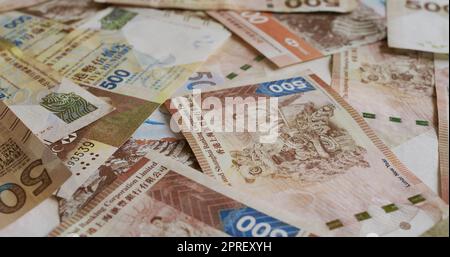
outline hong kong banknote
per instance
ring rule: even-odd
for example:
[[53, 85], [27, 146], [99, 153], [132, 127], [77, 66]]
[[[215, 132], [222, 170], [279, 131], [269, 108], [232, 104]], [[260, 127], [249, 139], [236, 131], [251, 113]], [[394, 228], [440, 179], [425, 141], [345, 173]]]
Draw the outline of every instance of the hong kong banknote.
[[449, 53], [449, 0], [438, 0], [434, 1], [424, 0], [387, 0], [388, 36], [388, 42], [390, 47], [416, 50], [439, 53]]
[[214, 51], [229, 37], [229, 33], [218, 24], [209, 23], [205, 24], [202, 20], [194, 17], [187, 19], [182, 15], [162, 11], [147, 9], [131, 9], [109, 8], [100, 12], [80, 27], [72, 32], [59, 43], [47, 49], [40, 54], [36, 58], [54, 68], [77, 83], [143, 99], [161, 103], [176, 89], [182, 85], [185, 81], [210, 54]]
[[60, 23], [52, 20], [40, 18], [23, 12], [14, 11], [12, 12], [0, 13], [0, 37], [3, 38], [20, 49], [27, 55], [31, 57], [37, 55], [50, 46], [55, 44], [65, 37], [69, 29], [66, 25]]
[[[202, 236], [277, 237], [298, 236], [309, 235], [306, 231], [290, 224], [293, 218], [279, 210], [272, 208], [266, 203], [251, 199], [246, 195], [237, 193], [211, 179], [184, 165], [179, 164], [168, 157], [151, 151], [135, 165], [131, 169], [128, 175], [120, 176], [118, 180], [102, 193], [88, 206], [52, 232], [51, 236], [181, 236], [195, 237]], [[286, 219], [280, 220], [280, 215]]]
[[43, 64], [37, 62], [23, 54], [17, 47], [0, 38], [0, 99], [10, 108], [7, 110], [13, 112], [19, 119], [23, 121], [30, 130], [42, 141], [52, 143], [75, 131], [88, 125], [114, 110], [112, 106], [90, 93], [80, 87], [66, 78], [62, 77], [55, 71]]
[[288, 76], [293, 76], [301, 70], [310, 69], [326, 81], [331, 82], [331, 57], [326, 57], [311, 61], [282, 68], [277, 68], [270, 60], [266, 58], [256, 50], [236, 36], [231, 36], [220, 49], [211, 55], [208, 59], [195, 73], [191, 75], [186, 83], [176, 91], [176, 95], [184, 95], [195, 89], [209, 89], [220, 86], [224, 86], [231, 87], [237, 85], [243, 85], [258, 81], [266, 81], [273, 77]]
[[355, 9], [358, 5], [358, 0], [318, 0], [314, 1], [304, 0], [254, 0], [250, 1], [230, 0], [201, 0], [203, 1], [195, 0], [131, 0], [95, 0], [96, 2], [103, 3], [123, 4], [162, 8], [178, 8], [198, 10], [221, 10], [225, 9], [230, 10], [248, 10], [257, 11], [280, 12], [333, 12], [349, 12]]
[[48, 0], [0, 0], [0, 12], [2, 12], [20, 8], [22, 8], [34, 5], [47, 1]]
[[[5, 104], [0, 102], [0, 139], [0, 229], [14, 221], [29, 211], [48, 197], [71, 175], [70, 171], [66, 168], [60, 160], [48, 149], [44, 145], [23, 123], [12, 115]], [[12, 118], [15, 120], [12, 125], [4, 122]]]
[[[36, 55], [37, 59], [51, 66], [77, 83], [84, 85], [96, 95], [112, 99], [117, 108], [123, 110], [114, 113], [104, 121], [110, 126], [104, 126], [101, 122], [70, 135], [51, 146], [69, 166], [75, 175], [58, 191], [58, 196], [68, 198], [127, 140], [144, 120], [176, 89], [181, 86], [209, 54], [222, 44], [230, 34], [219, 25], [214, 23], [205, 23], [200, 19], [172, 13], [153, 10], [115, 9], [110, 8], [99, 13], [80, 28], [73, 31], [60, 41]], [[177, 35], [185, 40], [173, 39], [173, 31], [177, 31]], [[133, 104], [133, 101], [146, 103], [142, 105]], [[158, 34], [157, 40], [151, 36]], [[114, 135], [112, 131], [122, 131]], [[93, 148], [88, 151], [86, 147]], [[120, 115], [120, 119], [114, 117]], [[80, 152], [80, 149], [88, 153]], [[153, 26], [144, 25], [148, 23]]]
[[333, 56], [333, 80], [332, 87], [360, 113], [371, 127], [390, 148], [397, 153], [402, 161], [418, 176], [433, 188], [437, 189], [438, 175], [438, 161], [435, 157], [437, 153], [437, 120], [434, 66], [433, 54], [414, 51], [389, 48], [385, 42], [374, 44], [353, 49]]
[[165, 111], [157, 110], [149, 117], [145, 121], [124, 145], [123, 145], [77, 189], [73, 195], [66, 199], [62, 198], [59, 199], [59, 212], [62, 222], [73, 216], [78, 211], [88, 205], [99, 194], [120, 178], [132, 172], [131, 168], [144, 157], [151, 150], [172, 158], [172, 161], [178, 161], [193, 168], [200, 170], [199, 166], [189, 146], [183, 136], [173, 133], [170, 129], [169, 125], [170, 115]]
[[[172, 99], [166, 104], [173, 115], [173, 123], [181, 128], [199, 162], [204, 173], [255, 199], [259, 199], [271, 204], [272, 208], [283, 210], [296, 216], [295, 225], [322, 236], [381, 236], [420, 235], [442, 219], [448, 217], [448, 206], [422, 182], [408, 170], [379, 138], [364, 120], [361, 115], [318, 77], [310, 72], [306, 72], [296, 77], [245, 86], [207, 92]], [[256, 124], [257, 131], [245, 126], [243, 130], [237, 130], [239, 124]], [[267, 108], [274, 115], [272, 121], [263, 113]]]
[[365, 1], [371, 4], [361, 4], [356, 10], [349, 14], [279, 14], [244, 11], [239, 12], [231, 11], [209, 11], [208, 14], [215, 18], [239, 36], [278, 66], [282, 67], [315, 59], [354, 47], [378, 41], [386, 36], [386, 28], [382, 2]]
[[449, 144], [449, 131], [448, 129], [449, 119], [449, 62], [448, 55], [435, 55], [435, 63], [434, 61], [435, 69], [436, 92], [439, 127], [438, 125], [439, 148], [440, 180], [440, 193], [442, 198], [448, 203], [449, 189]]

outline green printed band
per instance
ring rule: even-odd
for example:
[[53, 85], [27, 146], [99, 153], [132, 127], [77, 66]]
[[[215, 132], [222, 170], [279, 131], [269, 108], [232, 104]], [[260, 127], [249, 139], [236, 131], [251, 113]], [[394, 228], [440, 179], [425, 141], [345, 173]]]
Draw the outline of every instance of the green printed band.
[[407, 199], [413, 204], [417, 204], [421, 202], [424, 202], [426, 200], [423, 196], [419, 194], [419, 195], [414, 196]]
[[226, 78], [231, 80], [238, 76], [239, 75], [235, 73], [231, 73], [227, 75]]
[[395, 212], [396, 211], [400, 209], [394, 204], [388, 204], [390, 205], [386, 205], [381, 208], [387, 213]]
[[343, 227], [343, 226], [342, 222], [338, 219], [327, 223], [326, 224], [330, 230], [333, 230], [338, 228]]
[[376, 118], [376, 115], [371, 113], [363, 113], [363, 117], [365, 118], [374, 119]]
[[253, 66], [246, 64], [242, 66], [241, 69], [242, 70], [246, 71], [247, 70], [251, 68]]
[[366, 220], [371, 218], [370, 214], [367, 212], [361, 212], [363, 213], [359, 213], [355, 215], [356, 219], [359, 221], [361, 221]]
[[401, 123], [402, 122], [401, 118], [397, 117], [389, 117], [389, 120], [392, 122]]

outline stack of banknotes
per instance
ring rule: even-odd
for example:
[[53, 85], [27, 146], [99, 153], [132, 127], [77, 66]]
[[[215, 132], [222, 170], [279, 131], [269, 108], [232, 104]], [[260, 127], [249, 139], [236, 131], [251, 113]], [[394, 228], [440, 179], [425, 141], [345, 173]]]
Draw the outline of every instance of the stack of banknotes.
[[234, 236], [238, 237], [383, 236], [448, 236], [449, 132], [449, 0], [49, 0], [0, 0], [0, 236]]

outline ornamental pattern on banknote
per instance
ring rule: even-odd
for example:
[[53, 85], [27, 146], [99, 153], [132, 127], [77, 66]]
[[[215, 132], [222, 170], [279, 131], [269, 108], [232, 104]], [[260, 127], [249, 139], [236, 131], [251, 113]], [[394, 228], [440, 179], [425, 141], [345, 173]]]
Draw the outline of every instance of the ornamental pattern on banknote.
[[[397, 58], [387, 58], [384, 62], [370, 63], [362, 63], [360, 68], [361, 74], [361, 82], [368, 85], [381, 85], [399, 90], [407, 95], [414, 96], [432, 96], [435, 94], [434, 85], [434, 66], [432, 56], [429, 54], [412, 51], [403, 51], [399, 50], [398, 53]], [[394, 51], [385, 47], [381, 51], [388, 54]]]
[[370, 8], [361, 4], [357, 10], [349, 14], [310, 14], [306, 15], [292, 14], [273, 14], [277, 19], [286, 25], [292, 30], [300, 35], [306, 40], [324, 53], [330, 53], [335, 52], [343, 48], [360, 44], [366, 42], [372, 42], [376, 39], [381, 40], [386, 36], [386, 25], [385, 20]]
[[72, 92], [70, 93], [56, 93], [54, 92], [41, 99], [40, 105], [54, 114], [66, 123], [71, 123], [92, 112], [98, 108], [81, 97]]
[[132, 19], [137, 15], [137, 13], [129, 11], [122, 9], [116, 8], [111, 11], [111, 13], [107, 15], [100, 20], [102, 28], [102, 29], [111, 30], [119, 30], [124, 26]]
[[[275, 179], [284, 178], [297, 180], [307, 184], [323, 182], [345, 173], [353, 167], [367, 168], [371, 166], [365, 159], [366, 149], [357, 145], [348, 132], [344, 129], [338, 127], [330, 120], [334, 115], [335, 106], [331, 104], [316, 107], [314, 103], [291, 105], [289, 109], [301, 110], [290, 119], [286, 117], [281, 127], [281, 135], [277, 143], [268, 145], [255, 143], [241, 151], [233, 151], [231, 154], [233, 158], [233, 163], [248, 183], [253, 183], [257, 178], [268, 177]], [[280, 112], [284, 114], [283, 107]]]

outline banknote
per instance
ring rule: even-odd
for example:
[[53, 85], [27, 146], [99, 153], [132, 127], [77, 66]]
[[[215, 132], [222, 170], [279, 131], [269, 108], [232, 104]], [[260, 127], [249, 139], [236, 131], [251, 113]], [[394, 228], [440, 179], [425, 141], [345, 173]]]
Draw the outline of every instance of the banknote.
[[225, 43], [220, 49], [211, 55], [208, 59], [195, 73], [191, 75], [186, 83], [181, 87], [177, 91], [174, 95], [184, 95], [189, 93], [195, 89], [209, 89], [220, 86], [224, 86], [231, 87], [237, 85], [243, 85], [258, 81], [265, 81], [273, 77], [286, 76], [293, 76], [301, 70], [310, 69], [330, 84], [331, 80], [331, 57], [325, 57], [304, 63], [297, 64], [282, 68], [277, 68], [271, 61], [260, 54], [260, 53], [237, 36], [233, 35]]
[[91, 87], [85, 87], [87, 91], [108, 102], [115, 107], [115, 111], [93, 123], [75, 132], [68, 134], [60, 140], [48, 146], [67, 165], [74, 175], [68, 180], [64, 184], [57, 192], [57, 196], [64, 198], [69, 198], [77, 189], [81, 185], [102, 165], [129, 139], [140, 125], [146, 120], [148, 116], [158, 108], [159, 104], [141, 99], [99, 89]]
[[[65, 138], [52, 147], [69, 166], [75, 175], [58, 191], [58, 196], [68, 199], [122, 144], [124, 144], [144, 120], [162, 103], [179, 87], [183, 85], [187, 79], [208, 56], [231, 35], [221, 25], [211, 22], [207, 23], [196, 17], [186, 18], [184, 15], [154, 10], [109, 8], [100, 12], [78, 28], [71, 32], [59, 42], [49, 47], [34, 57], [40, 61], [50, 66], [76, 83], [85, 86], [96, 96], [116, 99], [114, 105], [125, 103], [125, 111], [117, 115], [120, 119], [105, 119], [110, 126], [102, 126], [102, 121], [75, 134], [67, 134]], [[90, 153], [79, 158], [81, 148]], [[113, 131], [122, 131], [119, 135], [114, 135]], [[140, 113], [134, 117], [129, 114], [134, 112]], [[146, 105], [139, 106], [137, 102], [145, 102]], [[88, 151], [85, 147], [94, 148]]]
[[144, 122], [124, 145], [123, 145], [101, 166], [77, 189], [73, 195], [66, 199], [62, 198], [59, 199], [59, 214], [62, 221], [65, 221], [72, 217], [78, 211], [86, 206], [99, 194], [105, 190], [119, 178], [125, 176], [135, 164], [145, 157], [148, 152], [152, 150], [157, 152], [198, 170], [200, 169], [195, 157], [183, 136], [175, 134], [171, 131], [169, 125], [170, 115], [164, 111], [157, 110], [152, 114]]
[[[29, 211], [51, 195], [71, 174], [70, 172], [63, 164], [19, 119], [15, 121], [12, 128], [6, 128], [10, 125], [5, 123], [3, 118], [0, 122], [0, 223], [0, 229], [11, 223]], [[1, 117], [8, 115], [7, 106], [0, 101]], [[13, 132], [9, 131], [13, 128]]]
[[387, 0], [388, 43], [390, 47], [417, 50], [438, 53], [449, 53], [449, 0]]
[[92, 0], [79, 0], [75, 1], [67, 0], [51, 0], [43, 3], [19, 10], [23, 12], [32, 14], [36, 16], [58, 21], [65, 24], [69, 24], [73, 27], [75, 26], [84, 19], [87, 19], [93, 16], [97, 12], [105, 8], [105, 6], [101, 4], [93, 2]]
[[[30, 130], [42, 141], [52, 143], [77, 130], [86, 126], [113, 111], [113, 107], [75, 84], [68, 79], [61, 77], [58, 73], [47, 66], [37, 62], [23, 54], [18, 48], [6, 41], [0, 39], [0, 98], [9, 108], [1, 108], [2, 111], [14, 113], [19, 119], [23, 121]], [[6, 116], [1, 117], [3, 120]]]
[[[448, 206], [434, 193], [407, 169], [378, 137], [360, 115], [333, 90], [318, 77], [307, 70], [296, 77], [245, 86], [204, 92], [200, 94], [174, 98], [165, 103], [173, 115], [172, 123], [180, 127], [194, 152], [204, 173], [251, 197], [271, 204], [272, 208], [286, 211], [295, 216], [296, 220], [293, 224], [320, 236], [383, 236], [420, 235], [435, 224], [448, 216]], [[253, 128], [238, 129], [238, 124], [252, 124]], [[267, 108], [276, 116], [267, 116], [263, 113]], [[255, 120], [254, 115], [263, 117]]]
[[438, 129], [439, 145], [440, 179], [440, 193], [442, 198], [448, 203], [449, 189], [449, 151], [449, 131], [448, 129], [449, 119], [449, 62], [448, 55], [444, 56], [440, 55], [435, 55], [435, 70], [436, 92], [439, 125]]
[[232, 0], [206, 0], [201, 1], [195, 0], [132, 0], [95, 0], [96, 2], [103, 3], [123, 4], [161, 8], [175, 8], [199, 10], [220, 10], [224, 9], [231, 10], [247, 10], [256, 11], [279, 12], [349, 12], [355, 9], [358, 5], [358, 0], [319, 0], [315, 1], [303, 0], [254, 0], [250, 1]]
[[[433, 54], [429, 53], [389, 48], [385, 42], [380, 42], [374, 44], [353, 49], [333, 56], [333, 80], [332, 87], [355, 108], [377, 134], [392, 150], [406, 146], [410, 149], [407, 154], [401, 155], [400, 159], [417, 175], [426, 181], [425, 177], [433, 178], [436, 184], [438, 165], [437, 161], [431, 161], [423, 152], [437, 153], [436, 145], [432, 143], [437, 139], [437, 124], [435, 95], [435, 82]], [[428, 165], [408, 165], [411, 159], [417, 160]]]
[[[150, 152], [135, 165], [131, 169], [129, 175], [120, 177], [117, 181], [101, 194], [88, 206], [72, 218], [53, 231], [49, 236], [141, 236], [145, 237], [152, 236], [164, 237], [169, 236], [187, 237], [216, 236], [261, 237], [277, 237], [300, 236], [309, 235], [306, 231], [290, 224], [290, 217], [264, 203], [251, 199], [244, 194], [239, 194], [186, 166], [173, 161], [168, 157], [158, 153]], [[278, 216], [286, 216], [286, 220], [280, 220]]]
[[33, 56], [38, 54], [42, 51], [65, 37], [70, 27], [55, 21], [38, 17], [26, 13], [15, 11], [12, 12], [0, 13], [0, 38], [3, 38], [13, 44], [29, 56]]
[[52, 67], [79, 84], [90, 86], [155, 102], [163, 103], [197, 68], [212, 53], [231, 35], [223, 27], [216, 23], [205, 23], [200, 19], [193, 17], [187, 19], [182, 15], [150, 9], [135, 9], [107, 8], [96, 15], [68, 35], [60, 42], [48, 48], [35, 58]]
[[20, 8], [22, 8], [34, 5], [47, 1], [48, 0], [0, 0], [0, 12], [2, 12]]
[[[282, 67], [315, 59], [354, 47], [378, 41], [386, 36], [386, 28], [384, 14], [376, 11], [373, 1], [370, 5], [361, 4], [354, 12], [347, 14], [280, 14], [245, 11], [240, 12], [230, 11], [209, 11], [208, 14], [215, 18], [261, 53], [279, 67]], [[376, 2], [378, 6], [382, 9], [382, 2]]]

